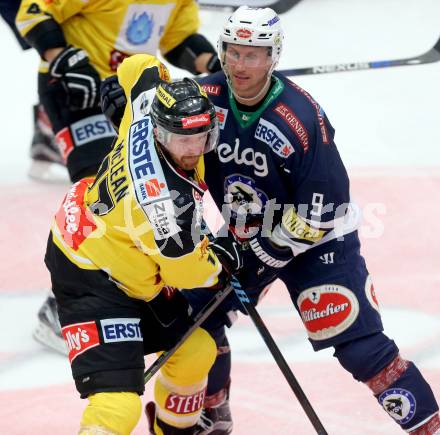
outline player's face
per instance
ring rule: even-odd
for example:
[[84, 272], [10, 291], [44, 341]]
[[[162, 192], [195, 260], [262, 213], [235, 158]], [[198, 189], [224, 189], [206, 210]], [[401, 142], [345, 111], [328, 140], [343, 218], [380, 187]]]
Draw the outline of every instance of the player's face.
[[251, 98], [257, 95], [265, 85], [267, 81], [267, 75], [272, 63], [272, 60], [267, 47], [255, 47], [232, 44], [227, 44], [224, 61], [234, 92], [239, 96], [247, 98]]
[[196, 167], [199, 159], [204, 152], [206, 143], [208, 138], [208, 132], [203, 132], [192, 135], [186, 135], [172, 134], [166, 147], [167, 150], [174, 162], [181, 168], [185, 170], [191, 170]]

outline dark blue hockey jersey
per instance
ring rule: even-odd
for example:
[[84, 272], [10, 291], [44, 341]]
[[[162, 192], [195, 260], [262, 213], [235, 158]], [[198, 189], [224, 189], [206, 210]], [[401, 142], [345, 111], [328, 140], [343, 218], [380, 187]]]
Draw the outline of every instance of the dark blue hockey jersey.
[[354, 230], [359, 222], [358, 210], [350, 201], [348, 177], [334, 142], [334, 130], [321, 107], [307, 92], [279, 73], [274, 73], [272, 87], [263, 104], [253, 113], [240, 112], [223, 75], [223, 71], [198, 80], [215, 105], [220, 125], [220, 140], [216, 151], [205, 156], [205, 179], [213, 198], [227, 221], [229, 211], [233, 221], [260, 222], [267, 234], [272, 232], [273, 240], [282, 245], [288, 245], [296, 255], [312, 247]]

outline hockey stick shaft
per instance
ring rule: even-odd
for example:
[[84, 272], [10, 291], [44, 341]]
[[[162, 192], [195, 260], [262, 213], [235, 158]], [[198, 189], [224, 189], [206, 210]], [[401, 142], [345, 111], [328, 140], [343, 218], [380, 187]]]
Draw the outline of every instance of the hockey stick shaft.
[[288, 69], [280, 70], [280, 72], [287, 76], [308, 75], [315, 75], [329, 73], [355, 71], [402, 66], [418, 65], [440, 61], [440, 38], [433, 48], [421, 55], [414, 57], [401, 59], [377, 61], [365, 62], [356, 62], [322, 65], [300, 68]]
[[164, 351], [148, 369], [144, 372], [144, 383], [146, 384], [168, 360], [185, 341], [208, 317], [233, 290], [233, 286], [229, 285], [222, 290], [213, 291], [213, 297], [197, 315], [193, 319], [194, 322], [191, 326], [176, 344], [171, 349]]
[[306, 414], [316, 431], [320, 435], [326, 435], [328, 434], [301, 387], [273, 338], [255, 307], [253, 306], [245, 292], [242, 288], [238, 280], [234, 277], [231, 282], [237, 296], [266, 344], [274, 359]]

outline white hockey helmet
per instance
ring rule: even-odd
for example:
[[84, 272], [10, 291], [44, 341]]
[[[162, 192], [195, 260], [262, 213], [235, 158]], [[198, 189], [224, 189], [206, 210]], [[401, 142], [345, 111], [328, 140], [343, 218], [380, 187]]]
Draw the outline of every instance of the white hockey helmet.
[[241, 6], [231, 15], [224, 26], [223, 30], [219, 37], [218, 44], [218, 53], [223, 67], [224, 65], [225, 52], [227, 43], [251, 46], [262, 46], [271, 48], [272, 64], [269, 73], [270, 75], [278, 63], [282, 51], [284, 35], [280, 23], [280, 19], [274, 10], [267, 8], [253, 8], [246, 6]]

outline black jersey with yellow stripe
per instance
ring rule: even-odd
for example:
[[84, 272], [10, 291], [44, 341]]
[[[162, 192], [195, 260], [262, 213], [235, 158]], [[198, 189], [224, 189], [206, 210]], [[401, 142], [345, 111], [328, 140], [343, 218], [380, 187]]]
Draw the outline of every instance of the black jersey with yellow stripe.
[[149, 301], [155, 297], [164, 285], [184, 288], [207, 287], [216, 284], [221, 265], [202, 234], [201, 229], [203, 212], [202, 201], [205, 186], [203, 181], [202, 162], [191, 174], [175, 168], [170, 160], [155, 142], [149, 110], [159, 79], [169, 79], [168, 72], [155, 57], [147, 55], [136, 55], [125, 60], [118, 70], [118, 78], [127, 98], [127, 104], [115, 145], [100, 167], [96, 177], [83, 179], [72, 186], [56, 215], [52, 229], [53, 241], [76, 266], [83, 269], [102, 270], [129, 296]]

